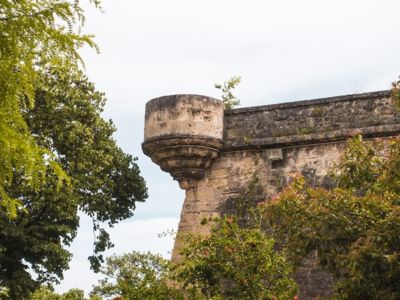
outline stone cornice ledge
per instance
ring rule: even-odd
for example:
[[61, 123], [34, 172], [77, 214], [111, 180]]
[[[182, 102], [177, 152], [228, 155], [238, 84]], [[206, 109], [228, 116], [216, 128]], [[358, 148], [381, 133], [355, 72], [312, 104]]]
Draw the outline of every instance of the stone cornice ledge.
[[314, 133], [297, 135], [275, 137], [259, 139], [252, 139], [246, 142], [245, 141], [235, 142], [225, 141], [224, 145], [223, 152], [241, 150], [264, 149], [302, 145], [323, 143], [339, 141], [343, 141], [360, 134], [367, 138], [378, 137], [392, 136], [400, 133], [400, 124], [396, 124], [394, 125], [382, 125], [360, 128], [342, 129], [338, 130]]

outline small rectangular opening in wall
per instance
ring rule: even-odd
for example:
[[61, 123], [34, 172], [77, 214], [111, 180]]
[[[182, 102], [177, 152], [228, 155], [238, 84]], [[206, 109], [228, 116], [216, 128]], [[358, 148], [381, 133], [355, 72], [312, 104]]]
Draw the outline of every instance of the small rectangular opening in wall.
[[266, 150], [268, 159], [272, 161], [279, 161], [283, 160], [283, 156], [282, 149], [280, 148], [277, 148], [273, 149], [268, 149]]

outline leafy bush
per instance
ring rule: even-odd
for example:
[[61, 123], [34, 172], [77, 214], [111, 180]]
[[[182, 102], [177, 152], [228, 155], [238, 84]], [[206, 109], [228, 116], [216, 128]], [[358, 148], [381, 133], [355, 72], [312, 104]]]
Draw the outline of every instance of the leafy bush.
[[349, 141], [347, 148], [334, 172], [337, 184], [337, 188], [330, 190], [310, 187], [303, 178], [298, 178], [275, 199], [265, 205], [265, 218], [269, 220], [274, 230], [276, 238], [283, 242], [288, 251], [291, 261], [298, 263], [305, 257], [316, 250], [320, 265], [333, 274], [337, 280], [335, 298], [342, 299], [400, 299], [400, 155], [400, 138], [396, 137], [388, 140], [385, 147], [364, 142], [360, 136]]
[[183, 259], [175, 268], [175, 279], [186, 289], [198, 289], [206, 299], [291, 299], [297, 292], [296, 282], [290, 277], [292, 269], [282, 253], [274, 250], [275, 242], [261, 227], [244, 227], [240, 226], [236, 217], [232, 216], [227, 216], [215, 219], [210, 236], [188, 236], [187, 245], [182, 252]]
[[102, 298], [96, 296], [94, 297], [86, 298], [84, 295], [84, 291], [83, 291], [79, 289], [71, 289], [65, 293], [61, 294], [61, 295], [54, 292], [51, 287], [45, 286], [41, 286], [34, 292], [30, 299], [31, 300], [102, 300]]
[[176, 300], [183, 299], [182, 293], [170, 283], [169, 278], [170, 262], [164, 259], [160, 256], [149, 253], [140, 253], [135, 251], [130, 253], [119, 256], [114, 256], [107, 258], [105, 266], [101, 269], [101, 273], [105, 276], [93, 290], [90, 296], [119, 297], [123, 299], [172, 299]]

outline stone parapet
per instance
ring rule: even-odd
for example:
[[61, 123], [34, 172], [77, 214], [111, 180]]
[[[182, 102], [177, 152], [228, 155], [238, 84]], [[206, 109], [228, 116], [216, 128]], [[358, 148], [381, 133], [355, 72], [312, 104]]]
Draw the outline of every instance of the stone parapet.
[[254, 107], [234, 109], [225, 111], [224, 128], [224, 151], [234, 150], [268, 148], [337, 141], [343, 141], [354, 135], [361, 134], [367, 137], [374, 137], [389, 136], [400, 132], [400, 113], [395, 109], [390, 96], [390, 91], [381, 91], [377, 92], [326, 98]]

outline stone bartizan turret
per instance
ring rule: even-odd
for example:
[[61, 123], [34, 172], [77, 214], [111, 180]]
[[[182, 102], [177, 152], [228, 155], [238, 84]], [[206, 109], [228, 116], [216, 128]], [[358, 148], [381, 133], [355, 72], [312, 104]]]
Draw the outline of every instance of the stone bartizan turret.
[[145, 154], [151, 157], [152, 161], [159, 165], [163, 171], [169, 172], [174, 179], [178, 181], [181, 188], [186, 190], [192, 187], [195, 181], [203, 178], [206, 170], [211, 164], [214, 159], [218, 157], [219, 153], [223, 146], [223, 114], [224, 110], [223, 103], [219, 100], [204, 96], [194, 95], [173, 95], [154, 99], [148, 102], [146, 106], [145, 123], [145, 130], [143, 148]]

